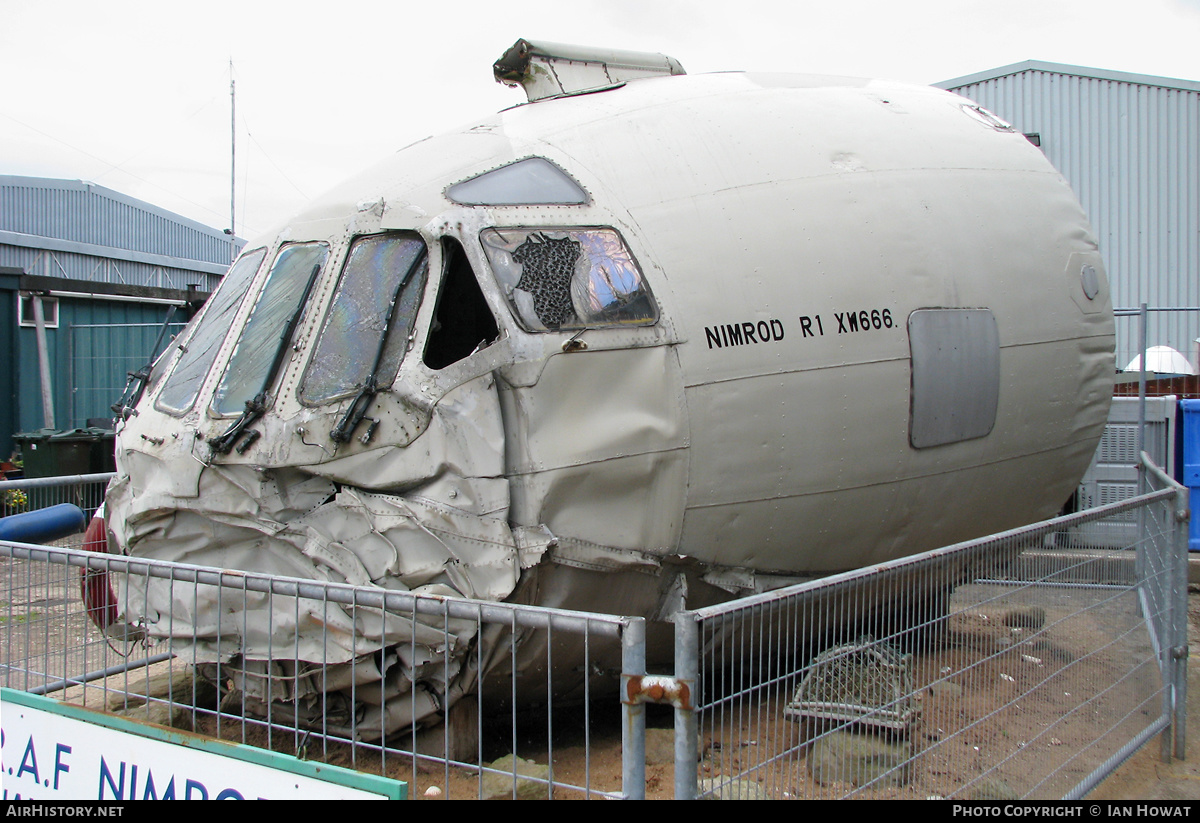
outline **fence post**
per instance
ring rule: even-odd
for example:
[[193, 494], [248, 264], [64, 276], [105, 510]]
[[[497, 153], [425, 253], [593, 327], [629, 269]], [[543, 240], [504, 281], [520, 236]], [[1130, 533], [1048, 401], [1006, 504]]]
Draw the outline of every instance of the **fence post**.
[[1172, 559], [1174, 585], [1173, 634], [1172, 640], [1173, 674], [1173, 718], [1174, 756], [1182, 761], [1186, 755], [1187, 685], [1188, 679], [1188, 562], [1189, 540], [1189, 488], [1179, 486], [1176, 490], [1173, 536]]
[[675, 708], [675, 800], [695, 800], [698, 794], [698, 775], [697, 766], [699, 759], [698, 745], [699, 741], [697, 707], [700, 699], [699, 688], [699, 626], [695, 614], [690, 612], [679, 612], [674, 616], [675, 630], [675, 679], [686, 686], [686, 698]]
[[646, 779], [645, 770], [645, 705], [640, 699], [631, 696], [631, 681], [639, 682], [646, 676], [646, 631], [644, 618], [630, 618], [621, 636], [622, 648], [622, 692], [621, 696], [622, 714], [622, 790], [626, 799], [644, 800], [645, 796]]
[[[1137, 449], [1139, 456], [1145, 449], [1146, 390], [1147, 360], [1148, 308], [1147, 303], [1141, 302], [1139, 309], [1139, 361], [1140, 365], [1139, 374], [1139, 407], [1137, 445]], [[1139, 477], [1143, 479], [1139, 483], [1138, 494], [1146, 493], [1146, 486], [1144, 480], [1144, 468], [1139, 462]]]

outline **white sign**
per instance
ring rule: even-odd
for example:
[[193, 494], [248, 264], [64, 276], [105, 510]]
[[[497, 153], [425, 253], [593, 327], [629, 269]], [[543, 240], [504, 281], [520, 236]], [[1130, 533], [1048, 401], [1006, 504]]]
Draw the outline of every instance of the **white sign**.
[[255, 748], [149, 725], [9, 689], [0, 689], [0, 783], [4, 800], [93, 800], [110, 801], [159, 799], [404, 799], [407, 784]]

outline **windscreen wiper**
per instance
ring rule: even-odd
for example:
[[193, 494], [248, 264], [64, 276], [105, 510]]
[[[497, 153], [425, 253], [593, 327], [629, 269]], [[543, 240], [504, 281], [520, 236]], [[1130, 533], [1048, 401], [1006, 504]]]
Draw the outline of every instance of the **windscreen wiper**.
[[[317, 262], [314, 266], [296, 309], [289, 318], [282, 331], [273, 361], [264, 379], [262, 390], [253, 398], [247, 402], [243, 411], [235, 421], [219, 436], [208, 443], [214, 454], [227, 454], [243, 435], [247, 433], [247, 427], [265, 414], [268, 400], [267, 390], [273, 383], [282, 365], [296, 328], [305, 310], [321, 264]], [[261, 435], [260, 431], [249, 432], [249, 439], [237, 449], [239, 454], [244, 454]]]
[[149, 380], [152, 369], [159, 352], [159, 348], [168, 329], [177, 306], [171, 305], [168, 310], [167, 314], [151, 352], [150, 358], [145, 365], [136, 371], [127, 373], [127, 384], [121, 398], [114, 404], [109, 407], [119, 418], [126, 418], [137, 405]]
[[[246, 402], [245, 409], [223, 434], [208, 443], [214, 454], [225, 454], [229, 452], [250, 426], [265, 414], [267, 402], [267, 396], [265, 391], [258, 394], [250, 400]], [[250, 433], [250, 437], [238, 449], [239, 454], [243, 454], [258, 438], [262, 433], [255, 431]]]
[[[372, 400], [378, 391], [378, 386], [375, 376], [371, 373], [336, 427], [330, 433], [331, 439], [338, 443], [349, 441], [354, 431], [364, 418]], [[377, 420], [372, 419], [371, 425], [363, 437], [363, 443], [369, 442], [378, 424]]]
[[365, 444], [371, 440], [379, 421], [366, 417], [366, 413], [379, 389], [377, 374], [382, 362], [389, 335], [403, 291], [420, 265], [425, 262], [426, 256], [424, 252], [415, 258], [394, 292], [380, 337], [370, 373], [348, 409], [330, 433], [330, 438], [336, 443], [348, 442], [359, 424], [365, 419], [371, 420], [371, 424], [360, 440]]

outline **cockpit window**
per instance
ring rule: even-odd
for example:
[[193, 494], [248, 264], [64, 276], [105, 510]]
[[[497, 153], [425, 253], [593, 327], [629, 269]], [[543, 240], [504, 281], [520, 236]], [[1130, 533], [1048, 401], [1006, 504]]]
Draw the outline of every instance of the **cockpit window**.
[[432, 323], [423, 358], [429, 369], [440, 370], [466, 358], [476, 351], [486, 348], [499, 338], [499, 329], [461, 244], [453, 237], [443, 237], [442, 244], [444, 267]]
[[277, 373], [314, 281], [328, 254], [328, 246], [324, 243], [289, 244], [280, 250], [217, 388], [211, 405], [214, 412], [221, 415], [237, 414], [244, 411], [248, 402], [267, 390]]
[[446, 197], [454, 202], [466, 205], [583, 205], [588, 203], [588, 195], [581, 186], [564, 171], [549, 160], [539, 157], [529, 157], [489, 171], [450, 186], [446, 191]]
[[551, 229], [504, 229], [486, 229], [481, 235], [481, 240], [492, 267], [523, 327], [530, 331], [548, 331], [653, 324], [658, 320], [657, 306], [635, 260], [616, 230], [608, 228]]
[[314, 405], [347, 395], [360, 389], [374, 376], [380, 389], [391, 385], [405, 353], [426, 280], [428, 264], [425, 243], [415, 232], [358, 238], [348, 254], [331, 306], [299, 391], [302, 403]]
[[181, 354], [156, 401], [158, 409], [174, 414], [183, 414], [190, 409], [219, 349], [229, 330], [232, 319], [264, 257], [266, 250], [260, 248], [244, 254], [235, 262], [207, 303], [205, 310], [197, 320], [194, 331], [185, 343], [176, 342]]

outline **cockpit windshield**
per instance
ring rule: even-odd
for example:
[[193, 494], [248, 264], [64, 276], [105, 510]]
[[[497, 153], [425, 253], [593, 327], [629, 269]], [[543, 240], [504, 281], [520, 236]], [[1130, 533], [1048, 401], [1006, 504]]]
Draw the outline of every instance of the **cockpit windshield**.
[[179, 415], [190, 409], [222, 343], [229, 331], [231, 321], [267, 251], [261, 248], [242, 255], [232, 266], [213, 295], [209, 299], [206, 309], [197, 321], [195, 331], [183, 342], [178, 342], [180, 355], [156, 402], [157, 407], [164, 411]]
[[416, 233], [405, 233], [362, 237], [356, 240], [349, 253], [316, 347], [305, 374], [300, 392], [300, 401], [312, 406], [358, 391], [373, 377], [381, 388], [388, 387], [398, 370], [407, 347], [426, 280], [428, 263], [424, 241]]
[[328, 254], [328, 245], [323, 242], [285, 245], [277, 255], [268, 278], [244, 328], [215, 393], [212, 403], [212, 410], [219, 415], [234, 415], [246, 410], [247, 403], [266, 391], [277, 372], [299, 317], [303, 310], [313, 283]]

